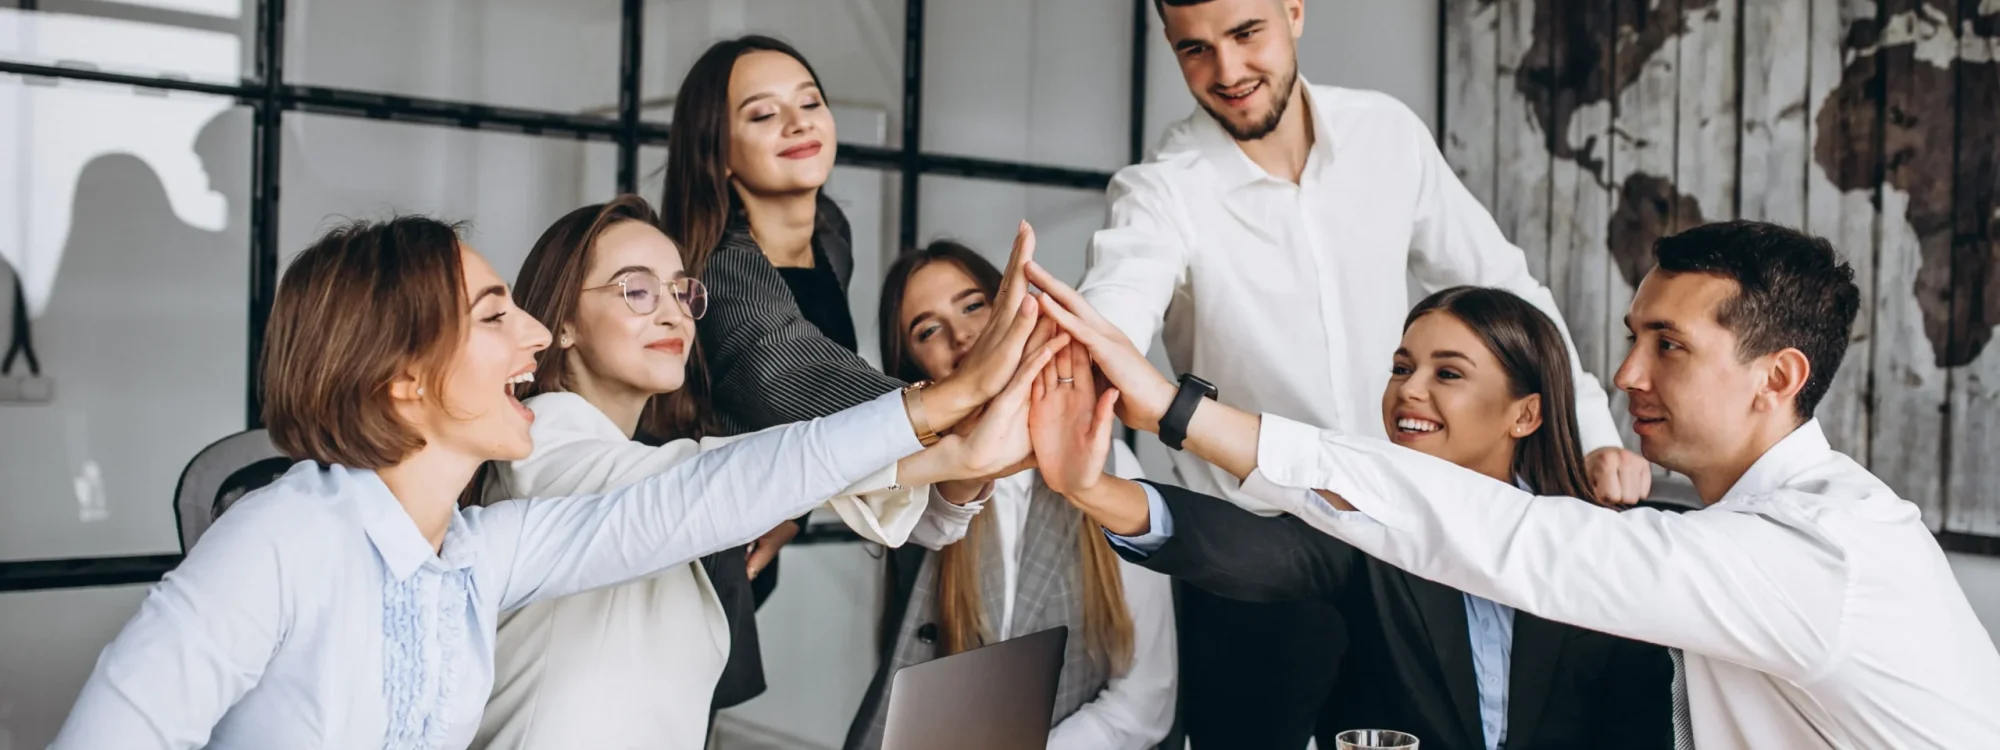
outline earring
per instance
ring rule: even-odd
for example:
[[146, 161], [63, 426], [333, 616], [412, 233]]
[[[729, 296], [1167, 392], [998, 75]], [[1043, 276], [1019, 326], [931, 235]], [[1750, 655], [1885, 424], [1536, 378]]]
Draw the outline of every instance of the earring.
[[416, 391], [417, 395], [421, 396], [425, 395], [425, 390], [423, 387], [419, 387]]
[[573, 346], [573, 340], [568, 334], [564, 334], [561, 338], [560, 342], [560, 346], [566, 348]]

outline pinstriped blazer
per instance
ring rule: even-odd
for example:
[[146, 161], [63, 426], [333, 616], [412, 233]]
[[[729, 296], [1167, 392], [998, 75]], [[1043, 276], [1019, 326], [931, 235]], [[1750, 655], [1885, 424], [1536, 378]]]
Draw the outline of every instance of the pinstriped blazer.
[[[826, 338], [804, 317], [782, 277], [752, 237], [747, 223], [740, 215], [734, 219], [709, 259], [701, 279], [709, 291], [709, 308], [697, 329], [708, 365], [715, 408], [732, 428], [754, 430], [824, 416], [868, 401], [905, 384], [876, 370], [856, 353]], [[814, 246], [828, 259], [844, 291], [851, 281], [853, 254], [850, 228], [839, 208], [823, 194], [818, 200], [818, 224], [813, 237]]]
[[[874, 369], [855, 352], [826, 338], [802, 313], [783, 278], [752, 237], [746, 218], [735, 215], [701, 273], [709, 294], [709, 307], [696, 328], [707, 364], [715, 414], [731, 435], [824, 416], [870, 401], [905, 384]], [[746, 575], [746, 547], [736, 547], [702, 560], [728, 616], [733, 645], [715, 693], [714, 708], [728, 708], [760, 695], [766, 687], [754, 614], [758, 601], [777, 585], [781, 566], [776, 559], [752, 583]], [[851, 230], [840, 208], [822, 193], [817, 200], [817, 223], [812, 242], [830, 264], [843, 290], [850, 284], [853, 265]]]

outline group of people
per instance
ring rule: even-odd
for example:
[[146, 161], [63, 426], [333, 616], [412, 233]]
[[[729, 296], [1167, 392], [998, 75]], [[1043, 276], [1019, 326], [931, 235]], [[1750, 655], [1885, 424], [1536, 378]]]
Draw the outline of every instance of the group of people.
[[[511, 286], [448, 224], [419, 216], [341, 226], [299, 253], [281, 280], [265, 343], [265, 425], [294, 468], [224, 513], [104, 652], [55, 744], [57, 748], [701, 748], [717, 711], [765, 689], [753, 617], [803, 516], [825, 504], [862, 537], [887, 547], [880, 665], [845, 740], [855, 750], [880, 747], [889, 678], [898, 668], [1056, 626], [1070, 628], [1048, 746], [1150, 749], [1180, 720], [1195, 747], [1294, 749], [1347, 728], [1397, 728], [1436, 748], [1976, 747], [2000, 736], [2000, 659], [1914, 507], [1827, 444], [1812, 416], [1840, 364], [1860, 301], [1851, 270], [1825, 241], [1753, 221], [1701, 226], [1663, 240], [1626, 318], [1634, 345], [1612, 382], [1628, 395], [1640, 453], [1623, 448], [1602, 386], [1581, 367], [1553, 298], [1444, 161], [1418, 117], [1383, 94], [1307, 84], [1296, 72], [1301, 0], [1156, 0], [1198, 111], [1169, 130], [1154, 157], [1113, 179], [1109, 227], [1095, 235], [1077, 288], [1043, 270], [1025, 222], [1004, 270], [951, 241], [906, 251], [887, 274], [879, 319], [882, 370], [860, 358], [845, 294], [854, 259], [845, 218], [822, 194], [837, 141], [814, 71], [782, 41], [752, 36], [716, 44], [694, 64], [678, 95], [662, 202], [623, 197], [566, 214], [539, 238]], [[1680, 514], [1641, 507], [1655, 463], [1691, 477], [1705, 508]], [[1158, 434], [1175, 459], [1175, 482], [1144, 478], [1113, 424]], [[1161, 376], [1143, 352], [1159, 336], [1180, 382]], [[1429, 295], [1409, 307], [1408, 278]]]

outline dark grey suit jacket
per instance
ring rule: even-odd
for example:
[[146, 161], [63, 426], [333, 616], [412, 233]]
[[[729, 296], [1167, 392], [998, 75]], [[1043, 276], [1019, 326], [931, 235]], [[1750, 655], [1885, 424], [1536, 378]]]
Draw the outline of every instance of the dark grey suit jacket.
[[[717, 416], [730, 432], [745, 432], [825, 416], [872, 400], [905, 384], [874, 369], [856, 353], [828, 339], [804, 317], [785, 282], [753, 238], [741, 215], [735, 217], [708, 261], [701, 278], [710, 295], [708, 309], [696, 328], [706, 362]], [[777, 585], [780, 565], [776, 559], [752, 582], [746, 577], [746, 547], [734, 547], [702, 560], [723, 603], [732, 630], [732, 649], [715, 694], [714, 708], [726, 708], [754, 698], [766, 689], [754, 616], [755, 610]], [[844, 290], [850, 281], [853, 265], [851, 232], [841, 209], [822, 194], [817, 203], [818, 224], [812, 242], [830, 263]]]
[[[1463, 593], [1375, 560], [1291, 516], [1262, 517], [1217, 498], [1176, 487], [1155, 484], [1173, 517], [1174, 535], [1155, 553], [1147, 557], [1113, 545], [1128, 560], [1227, 597], [1262, 602], [1313, 599], [1337, 602], [1346, 619], [1350, 644], [1320, 729], [1322, 747], [1331, 747], [1331, 733], [1347, 728], [1390, 728], [1417, 734], [1426, 750], [1484, 750], [1484, 743]], [[1625, 748], [1671, 748], [1671, 663], [1665, 649], [1516, 612], [1509, 675], [1506, 750]]]
[[[749, 431], [825, 416], [902, 388], [905, 384], [874, 369], [856, 353], [828, 339], [804, 317], [781, 276], [752, 237], [746, 222], [734, 221], [703, 269], [702, 280], [709, 291], [709, 309], [697, 327], [709, 371], [714, 404], [720, 415], [736, 427]], [[853, 266], [852, 235], [844, 215], [831, 200], [821, 196], [818, 208], [819, 223], [813, 241], [831, 264], [844, 290], [849, 284]]]

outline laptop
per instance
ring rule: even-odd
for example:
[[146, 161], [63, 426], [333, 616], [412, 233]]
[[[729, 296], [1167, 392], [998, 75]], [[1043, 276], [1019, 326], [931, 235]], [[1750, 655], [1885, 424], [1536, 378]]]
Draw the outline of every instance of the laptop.
[[1045, 750], [1068, 632], [1064, 625], [897, 670], [891, 681], [882, 750]]

